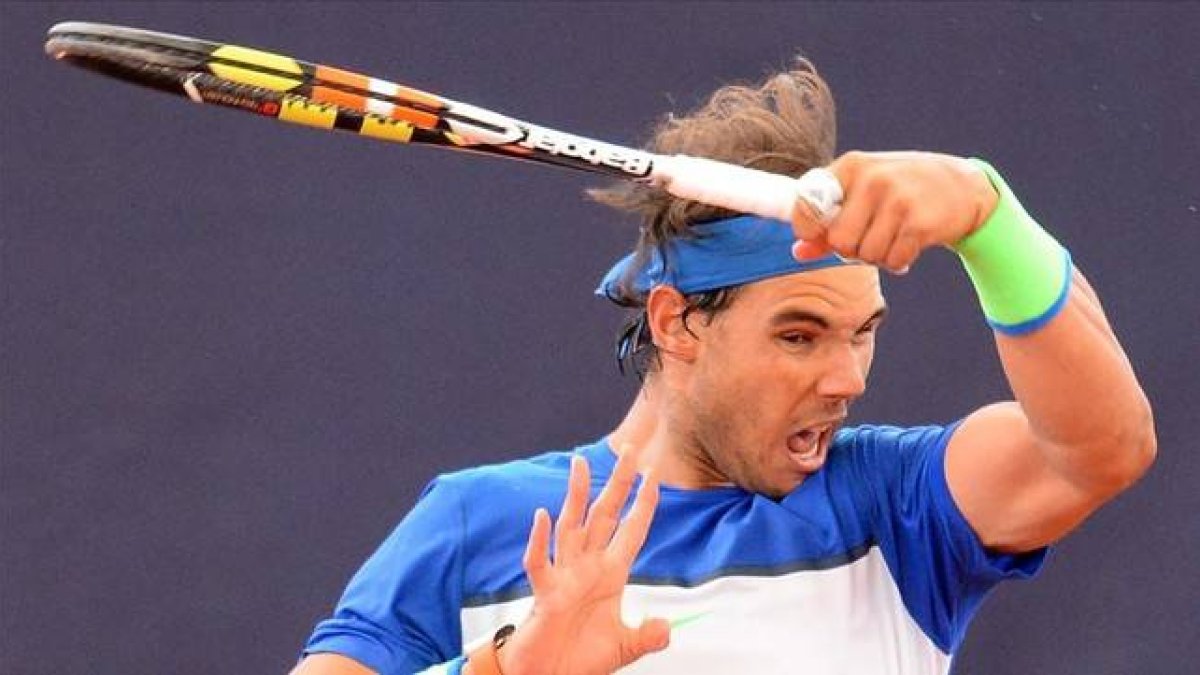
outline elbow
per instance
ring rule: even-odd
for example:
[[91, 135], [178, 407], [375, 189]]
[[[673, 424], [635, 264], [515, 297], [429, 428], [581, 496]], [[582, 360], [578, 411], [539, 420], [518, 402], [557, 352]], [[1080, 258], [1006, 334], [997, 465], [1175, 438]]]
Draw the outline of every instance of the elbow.
[[1157, 454], [1157, 440], [1152, 427], [1141, 436], [1139, 440], [1126, 447], [1125, 453], [1127, 457], [1124, 463], [1120, 489], [1124, 490], [1138, 481], [1148, 472], [1155, 462]]
[[1148, 405], [1146, 405], [1145, 421], [1140, 430], [1135, 446], [1131, 483], [1139, 479], [1148, 472], [1156, 460], [1157, 456], [1157, 437], [1152, 414]]
[[1156, 460], [1157, 454], [1157, 439], [1152, 408], [1143, 393], [1139, 414], [1131, 431], [1133, 437], [1130, 441], [1128, 452], [1131, 456], [1130, 485], [1147, 473]]
[[1125, 418], [1124, 423], [1110, 434], [1101, 454], [1104, 459], [1099, 464], [1095, 484], [1103, 491], [1114, 495], [1127, 489], [1143, 477], [1153, 465], [1157, 456], [1157, 440], [1152, 412], [1148, 402], [1143, 401], [1140, 411]]

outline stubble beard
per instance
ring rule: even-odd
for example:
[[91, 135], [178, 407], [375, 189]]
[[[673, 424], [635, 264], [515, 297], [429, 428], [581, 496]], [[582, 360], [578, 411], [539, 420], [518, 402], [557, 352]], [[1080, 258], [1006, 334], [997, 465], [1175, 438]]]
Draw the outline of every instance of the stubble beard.
[[708, 410], [700, 406], [694, 406], [694, 419], [688, 452], [706, 476], [719, 483], [731, 483], [744, 490], [776, 499], [782, 498], [788, 492], [771, 486], [767, 477], [760, 475], [761, 471], [752, 464], [758, 450], [738, 430], [754, 424], [737, 424], [736, 415], [717, 410]]

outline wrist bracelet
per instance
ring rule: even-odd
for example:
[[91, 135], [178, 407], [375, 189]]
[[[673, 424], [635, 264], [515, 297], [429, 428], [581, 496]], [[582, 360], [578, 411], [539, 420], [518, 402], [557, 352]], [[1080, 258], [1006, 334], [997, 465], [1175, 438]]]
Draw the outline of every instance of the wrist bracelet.
[[972, 162], [983, 170], [999, 195], [997, 205], [982, 226], [953, 246], [960, 258], [974, 286], [987, 321], [995, 330], [1008, 335], [1026, 334], [1043, 326], [1059, 313], [1065, 304], [1072, 278], [1072, 265], [1069, 252], [1037, 223], [1024, 209], [998, 172], [986, 162], [972, 158]]
[[499, 664], [498, 651], [508, 640], [515, 631], [515, 626], [511, 624], [506, 624], [496, 631], [491, 640], [470, 653], [467, 660], [472, 675], [503, 675]]

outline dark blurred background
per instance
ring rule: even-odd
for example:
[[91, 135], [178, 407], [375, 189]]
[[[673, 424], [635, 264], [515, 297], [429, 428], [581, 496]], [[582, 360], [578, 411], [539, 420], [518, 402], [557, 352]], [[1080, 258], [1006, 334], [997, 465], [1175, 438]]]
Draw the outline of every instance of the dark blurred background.
[[[925, 149], [988, 157], [1004, 171], [1029, 208], [1067, 244], [1095, 284], [1157, 410], [1161, 457], [1151, 475], [1061, 545], [1039, 581], [1002, 588], [983, 609], [958, 662], [958, 674], [1086, 673], [1091, 675], [1195, 672], [1200, 598], [1200, 450], [1195, 445], [1200, 226], [1200, 4], [471, 4], [8, 3], [0, 6], [0, 291], [0, 608], [0, 673], [283, 673], [353, 572], [437, 472], [590, 441], [616, 424], [636, 386], [615, 371], [610, 346], [620, 315], [590, 295], [598, 276], [634, 241], [634, 224], [581, 197], [595, 177], [301, 129], [194, 105], [54, 63], [41, 52], [46, 28], [67, 19], [118, 23], [261, 47], [383, 76], [554, 127], [624, 144], [640, 144], [663, 113], [691, 109], [722, 82], [755, 80], [803, 52], [824, 70], [840, 103], [840, 149]], [[948, 421], [1007, 393], [970, 287], [950, 255], [934, 253], [905, 278], [886, 283], [894, 313], [881, 341], [872, 390], [855, 411], [855, 421]]]

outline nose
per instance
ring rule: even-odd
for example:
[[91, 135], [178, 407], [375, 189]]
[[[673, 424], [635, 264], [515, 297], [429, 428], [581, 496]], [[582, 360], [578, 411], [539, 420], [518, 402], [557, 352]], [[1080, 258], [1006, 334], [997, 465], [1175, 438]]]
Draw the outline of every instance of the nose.
[[843, 400], [855, 399], [865, 392], [867, 365], [851, 345], [838, 345], [832, 347], [827, 354], [822, 372], [817, 382], [817, 392], [820, 396], [832, 399]]

